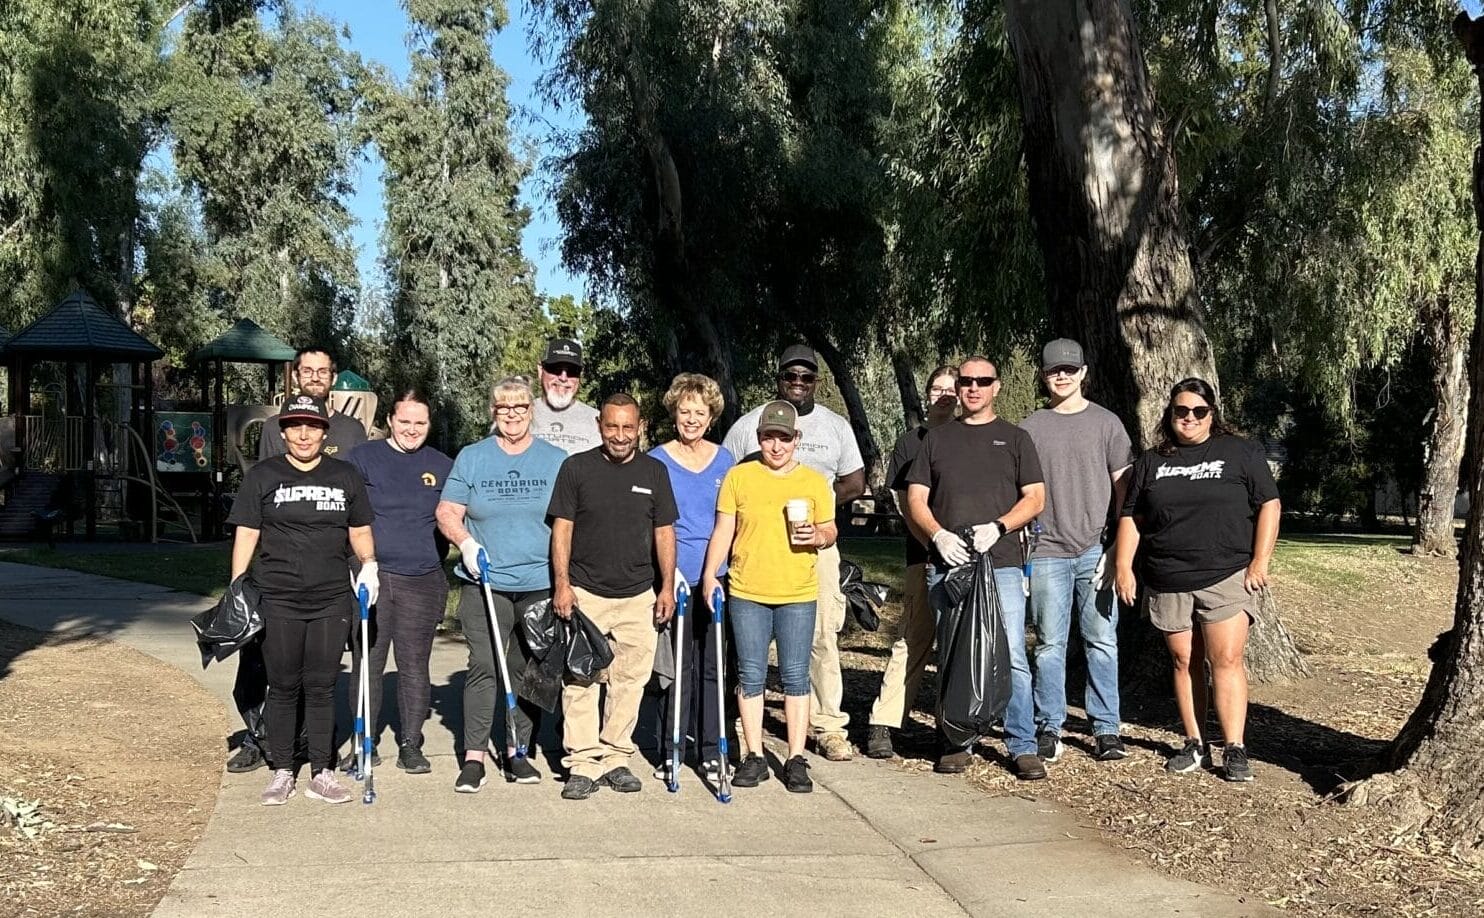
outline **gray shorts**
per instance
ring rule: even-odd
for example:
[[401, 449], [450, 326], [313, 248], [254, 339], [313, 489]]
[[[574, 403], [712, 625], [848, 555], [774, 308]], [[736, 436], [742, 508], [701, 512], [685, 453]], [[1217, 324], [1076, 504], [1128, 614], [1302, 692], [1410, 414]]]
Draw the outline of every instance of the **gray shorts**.
[[1256, 622], [1257, 597], [1246, 590], [1244, 583], [1245, 568], [1208, 587], [1193, 591], [1177, 592], [1160, 592], [1146, 588], [1145, 608], [1152, 624], [1162, 632], [1178, 632], [1192, 630], [1195, 622], [1212, 624], [1227, 620], [1243, 612], [1247, 613], [1252, 622]]

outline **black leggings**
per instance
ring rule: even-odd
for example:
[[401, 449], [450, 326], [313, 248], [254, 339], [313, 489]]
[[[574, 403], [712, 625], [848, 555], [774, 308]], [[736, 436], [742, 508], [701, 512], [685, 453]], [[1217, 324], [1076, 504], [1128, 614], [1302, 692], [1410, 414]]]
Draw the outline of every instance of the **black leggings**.
[[[408, 576], [382, 571], [379, 575], [379, 598], [370, 615], [369, 685], [370, 707], [368, 730], [375, 739], [380, 739], [382, 680], [389, 654], [394, 644], [397, 674], [397, 698], [401, 729], [400, 743], [422, 746], [422, 728], [430, 713], [429, 660], [437, 626], [443, 620], [449, 585], [443, 570], [439, 569], [423, 575]], [[360, 628], [358, 617], [352, 626], [352, 701], [358, 708], [360, 677]]]
[[[462, 586], [458, 611], [469, 653], [463, 698], [465, 751], [486, 752], [494, 726], [496, 709], [505, 710], [504, 698], [481, 586], [466, 583]], [[530, 659], [522, 619], [525, 610], [535, 603], [550, 597], [550, 590], [515, 592], [492, 590], [496, 616], [505, 650], [507, 669], [511, 680], [518, 686]], [[518, 698], [513, 722], [519, 743], [530, 746], [539, 732], [542, 708], [524, 698]], [[509, 744], [508, 723], [495, 743], [501, 749]]]
[[331, 602], [317, 617], [305, 621], [302, 609], [286, 606], [265, 595], [263, 599], [264, 622], [263, 655], [266, 665], [269, 687], [264, 716], [268, 737], [268, 757], [276, 768], [286, 768], [293, 760], [294, 740], [299, 731], [296, 722], [301, 699], [311, 774], [333, 767], [334, 690], [350, 625], [350, 596]]

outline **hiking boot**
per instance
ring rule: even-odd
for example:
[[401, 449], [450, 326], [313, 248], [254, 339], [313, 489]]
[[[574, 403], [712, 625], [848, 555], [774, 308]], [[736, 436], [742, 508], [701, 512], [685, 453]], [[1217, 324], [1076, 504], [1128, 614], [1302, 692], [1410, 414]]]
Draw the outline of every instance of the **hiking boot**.
[[1037, 735], [1037, 756], [1045, 763], [1056, 763], [1061, 757], [1064, 751], [1064, 745], [1059, 734], [1050, 732], [1044, 732]]
[[279, 769], [274, 771], [268, 787], [260, 794], [260, 803], [265, 806], [275, 806], [285, 804], [294, 793], [295, 787], [295, 780], [293, 771], [289, 769]]
[[1187, 738], [1182, 748], [1168, 759], [1165, 764], [1165, 770], [1172, 774], [1185, 774], [1193, 772], [1207, 765], [1207, 753], [1201, 740], [1196, 738]]
[[942, 752], [934, 766], [934, 771], [941, 774], [960, 774], [966, 771], [972, 760], [972, 751], [964, 749]]
[[[352, 742], [352, 747], [340, 760], [338, 766], [340, 770], [348, 773], [355, 770], [357, 759], [357, 751]], [[372, 768], [381, 767], [382, 761], [378, 750], [373, 746], [371, 759]]]
[[597, 783], [621, 793], [632, 793], [639, 792], [642, 788], [642, 782], [626, 767], [621, 766], [610, 770], [600, 777]]
[[353, 796], [351, 791], [340, 783], [334, 771], [330, 769], [321, 769], [306, 788], [305, 796], [314, 799], [320, 800], [329, 804], [342, 804], [350, 802]]
[[583, 776], [570, 775], [561, 794], [562, 799], [575, 800], [586, 799], [594, 794], [599, 788], [599, 784], [591, 779]]
[[1127, 748], [1118, 734], [1101, 734], [1094, 737], [1094, 758], [1099, 761], [1112, 761], [1124, 759], [1128, 754]]
[[836, 734], [830, 734], [819, 737], [816, 741], [816, 748], [823, 757], [830, 761], [839, 762], [848, 761], [853, 758], [854, 752], [846, 737]]
[[266, 757], [257, 744], [249, 740], [244, 742], [226, 764], [226, 770], [230, 773], [247, 773], [267, 765]]
[[462, 766], [455, 783], [454, 790], [458, 793], [471, 794], [476, 793], [486, 785], [487, 779], [483, 762], [476, 760], [466, 760]]
[[1226, 745], [1223, 753], [1222, 768], [1224, 779], [1231, 782], [1250, 782], [1254, 778], [1247, 752], [1244, 745]]
[[795, 793], [808, 793], [812, 792], [814, 785], [808, 774], [810, 765], [801, 754], [787, 760], [784, 764], [782, 778], [786, 790]]
[[[421, 753], [420, 743], [408, 742], [400, 746], [396, 765], [400, 769], [412, 774], [425, 774], [431, 772], [431, 765], [428, 759]], [[372, 760], [373, 768], [377, 764], [374, 754]]]
[[870, 725], [868, 733], [866, 755], [873, 759], [890, 759], [895, 755], [889, 728], [881, 725]]
[[1030, 754], [1024, 754], [1015, 757], [1014, 762], [1015, 776], [1020, 780], [1027, 781], [1045, 779], [1048, 775], [1043, 761], [1038, 755]]
[[505, 777], [507, 782], [519, 784], [538, 784], [541, 780], [541, 774], [526, 756], [507, 756], [505, 767]]
[[764, 757], [756, 753], [752, 753], [745, 756], [734, 772], [732, 778], [733, 787], [744, 787], [749, 788], [758, 786], [762, 782], [768, 780], [771, 776], [769, 767]]

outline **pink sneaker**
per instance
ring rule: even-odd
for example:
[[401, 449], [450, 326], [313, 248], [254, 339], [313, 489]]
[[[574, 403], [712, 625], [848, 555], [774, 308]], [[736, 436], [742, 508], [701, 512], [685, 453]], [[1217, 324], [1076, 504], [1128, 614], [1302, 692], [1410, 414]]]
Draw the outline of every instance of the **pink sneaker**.
[[274, 771], [268, 787], [263, 791], [260, 797], [261, 804], [265, 806], [276, 806], [285, 804], [294, 793], [295, 787], [295, 780], [293, 771], [289, 769], [280, 769]]
[[306, 788], [305, 795], [310, 798], [320, 800], [332, 804], [343, 804], [351, 801], [353, 793], [340, 783], [332, 770], [324, 769], [317, 773]]

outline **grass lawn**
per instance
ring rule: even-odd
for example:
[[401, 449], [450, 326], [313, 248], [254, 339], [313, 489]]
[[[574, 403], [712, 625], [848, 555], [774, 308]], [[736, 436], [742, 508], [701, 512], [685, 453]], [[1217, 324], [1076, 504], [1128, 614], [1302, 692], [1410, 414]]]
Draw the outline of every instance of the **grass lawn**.
[[0, 561], [66, 569], [132, 581], [156, 584], [206, 596], [218, 597], [225, 591], [230, 565], [230, 542], [220, 542], [192, 548], [145, 550], [135, 547], [114, 552], [106, 551], [71, 552], [64, 546], [54, 549], [33, 549], [0, 551]]

